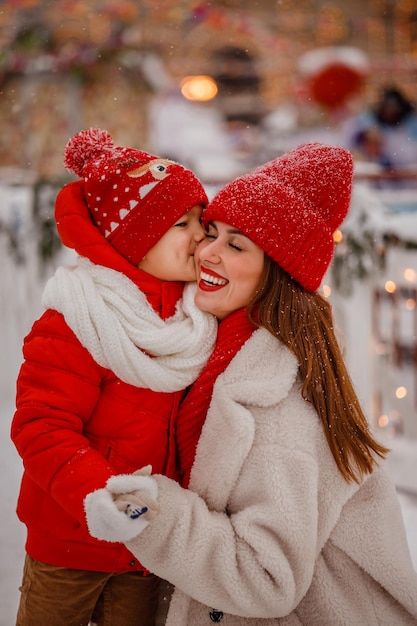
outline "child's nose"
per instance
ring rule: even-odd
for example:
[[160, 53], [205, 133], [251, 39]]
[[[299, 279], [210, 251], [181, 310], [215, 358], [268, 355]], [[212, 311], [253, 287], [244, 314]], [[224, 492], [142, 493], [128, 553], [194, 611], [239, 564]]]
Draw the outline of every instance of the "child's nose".
[[194, 234], [194, 240], [198, 243], [204, 239], [206, 233], [204, 228], [200, 223], [196, 228]]

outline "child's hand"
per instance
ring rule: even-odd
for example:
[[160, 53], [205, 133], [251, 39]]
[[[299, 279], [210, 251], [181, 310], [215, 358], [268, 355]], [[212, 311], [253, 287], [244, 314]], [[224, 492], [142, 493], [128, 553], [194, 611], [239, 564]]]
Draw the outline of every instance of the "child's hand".
[[123, 542], [131, 540], [138, 535], [149, 525], [149, 521], [155, 517], [159, 510], [156, 500], [158, 493], [157, 481], [149, 475], [147, 470], [146, 475], [141, 474], [121, 475], [111, 477], [108, 481], [105, 488], [94, 491], [86, 496], [84, 503], [88, 527], [91, 535], [96, 538], [112, 542]]

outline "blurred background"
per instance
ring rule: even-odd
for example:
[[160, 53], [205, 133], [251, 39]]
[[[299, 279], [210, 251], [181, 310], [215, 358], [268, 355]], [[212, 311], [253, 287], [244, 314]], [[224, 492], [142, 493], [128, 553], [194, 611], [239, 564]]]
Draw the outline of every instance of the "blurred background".
[[350, 217], [343, 226], [327, 286], [341, 330], [353, 376], [370, 417], [378, 428], [405, 432], [417, 438], [417, 279], [417, 114], [417, 0], [261, 0], [255, 1], [139, 0], [0, 0], [0, 252], [4, 256], [2, 280], [13, 288], [0, 310], [9, 332], [3, 334], [2, 388], [10, 392], [21, 354], [12, 344], [20, 341], [29, 328], [45, 281], [65, 254], [56, 235], [53, 214], [56, 191], [72, 177], [63, 167], [63, 152], [68, 139], [79, 130], [93, 126], [108, 129], [116, 144], [132, 146], [181, 161], [193, 169], [205, 184], [210, 195], [226, 181], [308, 140], [347, 146], [355, 156], [355, 185]]
[[63, 166], [63, 152], [68, 139], [82, 128], [99, 127], [109, 131], [116, 144], [130, 146], [181, 161], [200, 176], [210, 196], [225, 182], [308, 140], [349, 147], [355, 159], [354, 189], [349, 217], [335, 236], [336, 254], [322, 287], [324, 295], [330, 299], [351, 375], [374, 430], [394, 448], [389, 463], [401, 500], [412, 552], [417, 567], [417, 22], [417, 0], [176, 0], [0, 0], [0, 414], [1, 418], [0, 493], [5, 506], [2, 568], [0, 572], [1, 605], [7, 608], [4, 626], [13, 623], [24, 542], [14, 511], [22, 465], [10, 443], [8, 432], [14, 409], [15, 382], [21, 359], [22, 340], [41, 311], [40, 299], [45, 282], [59, 264], [73, 262], [72, 252], [62, 247], [56, 233], [53, 214], [56, 192], [72, 178]]
[[[247, 167], [247, 161], [262, 161], [291, 145], [292, 135], [306, 129], [324, 128], [327, 136], [338, 134], [344, 121], [377, 101], [383, 88], [394, 85], [413, 102], [417, 97], [417, 4], [415, 0], [309, 0], [207, 1], [183, 0], [58, 0], [0, 0], [0, 167], [29, 170], [32, 176], [49, 180], [63, 178], [62, 153], [68, 137], [80, 129], [98, 125], [110, 131], [117, 143], [138, 146], [187, 159], [200, 175], [217, 181], [223, 170], [213, 169], [214, 152], [235, 157], [222, 176]], [[203, 132], [208, 125], [222, 127], [212, 134]]]

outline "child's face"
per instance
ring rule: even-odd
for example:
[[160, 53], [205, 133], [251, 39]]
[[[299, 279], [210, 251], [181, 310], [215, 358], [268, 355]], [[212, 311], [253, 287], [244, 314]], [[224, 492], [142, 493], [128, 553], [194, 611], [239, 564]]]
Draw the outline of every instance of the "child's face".
[[162, 280], [191, 282], [196, 280], [196, 272], [194, 260], [194, 253], [197, 245], [206, 235], [200, 221], [202, 213], [202, 205], [196, 205], [184, 215], [168, 230], [139, 263], [138, 267], [144, 271]]

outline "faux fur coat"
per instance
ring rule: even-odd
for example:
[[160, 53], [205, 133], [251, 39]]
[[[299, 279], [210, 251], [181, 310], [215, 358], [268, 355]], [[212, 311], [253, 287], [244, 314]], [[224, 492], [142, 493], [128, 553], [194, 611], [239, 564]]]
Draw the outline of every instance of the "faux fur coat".
[[360, 485], [346, 482], [337, 469], [315, 410], [301, 397], [296, 358], [265, 330], [257, 330], [215, 382], [212, 401], [199, 443], [188, 491], [164, 476], [157, 476], [160, 510], [158, 517], [137, 538], [125, 544], [145, 566], [176, 586], [167, 620], [167, 626], [203, 626], [218, 622], [225, 626], [259, 625], [360, 626], [396, 626], [417, 624], [417, 576], [412, 565], [400, 509], [394, 487], [383, 468], [379, 468]]

